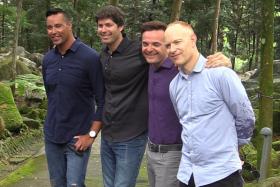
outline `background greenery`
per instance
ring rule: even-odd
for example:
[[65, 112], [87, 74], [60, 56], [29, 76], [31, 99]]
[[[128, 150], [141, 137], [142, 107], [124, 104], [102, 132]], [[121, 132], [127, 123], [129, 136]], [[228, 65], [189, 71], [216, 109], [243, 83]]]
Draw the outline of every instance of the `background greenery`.
[[[235, 70], [243, 72], [258, 67], [260, 59], [261, 23], [261, 0], [222, 0], [219, 20], [218, 37], [218, 51], [222, 51], [227, 55], [231, 57]], [[95, 13], [101, 7], [109, 3], [105, 0], [39, 0], [23, 0], [23, 10], [21, 18], [19, 40], [19, 45], [25, 47], [26, 51], [45, 53], [51, 45], [46, 36], [45, 21], [45, 11], [51, 7], [60, 7], [70, 12], [73, 18], [75, 29], [74, 28], [75, 35], [79, 37], [89, 45], [100, 51], [101, 45], [96, 33]], [[143, 22], [151, 20], [159, 20], [168, 23], [171, 15], [172, 0], [119, 0], [119, 6], [123, 9], [126, 14], [126, 32], [132, 38], [139, 38], [139, 27]], [[206, 55], [210, 53], [210, 48], [213, 20], [215, 8], [215, 1], [211, 0], [184, 0], [182, 4], [180, 20], [187, 21], [193, 25], [198, 36], [198, 46], [202, 53]], [[16, 0], [0, 0], [0, 46], [3, 50], [12, 47], [14, 34], [16, 15]], [[275, 18], [274, 33], [275, 59], [280, 59], [280, 1], [275, 1]]]

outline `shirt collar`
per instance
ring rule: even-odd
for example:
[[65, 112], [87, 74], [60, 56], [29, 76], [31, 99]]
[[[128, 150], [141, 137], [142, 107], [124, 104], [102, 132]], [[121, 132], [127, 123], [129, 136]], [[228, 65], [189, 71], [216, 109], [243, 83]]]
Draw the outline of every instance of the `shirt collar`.
[[169, 58], [166, 58], [162, 63], [159, 68], [156, 68], [156, 67], [152, 65], [153, 68], [152, 68], [154, 72], [160, 71], [162, 69], [172, 69], [174, 65], [172, 62]]
[[192, 69], [192, 73], [188, 75], [186, 74], [179, 68], [179, 74], [186, 79], [188, 79], [189, 75], [193, 74], [194, 73], [199, 73], [205, 68], [205, 64], [207, 60], [206, 59], [203, 55], [201, 55], [200, 53], [199, 58], [193, 70]]
[[[79, 38], [75, 38], [75, 40], [71, 46], [66, 52], [67, 53], [69, 51], [76, 52], [78, 48], [81, 43], [81, 40]], [[59, 51], [57, 47], [55, 47], [55, 52], [58, 53], [59, 53]]]
[[[118, 53], [122, 53], [127, 47], [129, 43], [129, 40], [127, 36], [125, 35], [127, 34], [123, 34], [123, 38], [121, 42], [115, 51], [113, 51], [113, 53], [118, 52]], [[108, 46], [105, 46], [104, 51], [108, 53], [109, 49]]]

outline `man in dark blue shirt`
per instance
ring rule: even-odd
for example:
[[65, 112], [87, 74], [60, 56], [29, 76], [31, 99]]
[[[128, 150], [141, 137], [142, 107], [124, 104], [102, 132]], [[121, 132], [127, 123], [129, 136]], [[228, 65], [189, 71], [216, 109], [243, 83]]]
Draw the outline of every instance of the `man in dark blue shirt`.
[[101, 118], [104, 101], [104, 89], [102, 71], [98, 53], [74, 37], [72, 30], [72, 24], [70, 18], [67, 13], [60, 9], [48, 10], [46, 14], [47, 32], [55, 47], [48, 52], [44, 57], [42, 70], [45, 87], [48, 99], [48, 110], [44, 126], [45, 142], [45, 148], [51, 184], [55, 187], [77, 186], [81, 187], [84, 186], [87, 164], [89, 158], [91, 147], [101, 127]]

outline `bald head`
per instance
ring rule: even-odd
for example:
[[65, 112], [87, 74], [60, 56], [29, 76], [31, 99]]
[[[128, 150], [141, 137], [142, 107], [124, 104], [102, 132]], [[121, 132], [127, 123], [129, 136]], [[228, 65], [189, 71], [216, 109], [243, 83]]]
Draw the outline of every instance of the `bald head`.
[[184, 70], [184, 68], [188, 71], [193, 67], [194, 63], [196, 63], [197, 58], [199, 55], [196, 45], [197, 38], [192, 28], [188, 23], [180, 21], [176, 21], [168, 25], [166, 30], [165, 33], [165, 43], [167, 50], [169, 58], [177, 65], [182, 67]]

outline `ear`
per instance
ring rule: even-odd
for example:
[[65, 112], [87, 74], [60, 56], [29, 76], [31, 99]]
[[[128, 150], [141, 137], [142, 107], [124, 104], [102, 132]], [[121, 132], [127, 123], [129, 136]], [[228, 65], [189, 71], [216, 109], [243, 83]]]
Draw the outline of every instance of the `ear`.
[[72, 22], [68, 21], [67, 23], [66, 21], [66, 25], [71, 29], [72, 29]]
[[119, 31], [122, 32], [124, 30], [124, 26], [118, 26]]
[[192, 33], [191, 38], [191, 39], [193, 46], [196, 46], [197, 38], [196, 34], [194, 33]]

